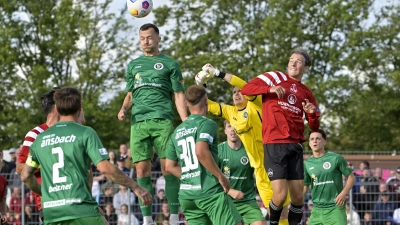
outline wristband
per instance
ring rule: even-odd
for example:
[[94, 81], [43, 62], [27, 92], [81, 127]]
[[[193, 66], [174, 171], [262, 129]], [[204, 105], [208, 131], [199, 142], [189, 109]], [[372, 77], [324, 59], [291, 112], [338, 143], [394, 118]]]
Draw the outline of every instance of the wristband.
[[217, 77], [220, 77], [218, 78], [225, 79], [223, 78], [227, 75], [225, 74], [227, 73], [220, 71]]

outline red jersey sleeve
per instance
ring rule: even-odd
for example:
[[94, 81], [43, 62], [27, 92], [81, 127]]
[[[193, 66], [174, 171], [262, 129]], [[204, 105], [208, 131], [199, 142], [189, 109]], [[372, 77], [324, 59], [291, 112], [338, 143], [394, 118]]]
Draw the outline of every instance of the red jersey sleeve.
[[38, 135], [48, 128], [48, 127], [45, 123], [34, 128], [27, 133], [24, 139], [24, 141], [17, 159], [19, 163], [25, 163], [28, 157], [30, 149], [30, 147], [35, 140], [37, 136]]
[[264, 94], [268, 94], [270, 89], [270, 85], [268, 85], [265, 81], [260, 78], [260, 76], [264, 76], [265, 75], [261, 75], [253, 79], [248, 83], [241, 89], [241, 93], [244, 95], [250, 96], [254, 96]]
[[241, 89], [241, 93], [244, 95], [254, 96], [255, 95], [269, 94], [270, 92], [270, 88], [274, 86], [280, 85], [283, 82], [288, 80], [289, 79], [288, 75], [282, 72], [278, 71], [270, 71], [272, 72], [267, 72], [262, 74], [258, 76], [252, 80]]

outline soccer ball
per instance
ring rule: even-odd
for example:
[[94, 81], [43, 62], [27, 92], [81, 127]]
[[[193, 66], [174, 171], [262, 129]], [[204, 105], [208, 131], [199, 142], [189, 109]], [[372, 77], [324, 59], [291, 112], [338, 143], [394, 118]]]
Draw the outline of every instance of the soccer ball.
[[153, 4], [152, 0], [127, 0], [127, 7], [128, 11], [131, 15], [135, 17], [140, 18], [147, 16], [151, 11], [153, 6]]

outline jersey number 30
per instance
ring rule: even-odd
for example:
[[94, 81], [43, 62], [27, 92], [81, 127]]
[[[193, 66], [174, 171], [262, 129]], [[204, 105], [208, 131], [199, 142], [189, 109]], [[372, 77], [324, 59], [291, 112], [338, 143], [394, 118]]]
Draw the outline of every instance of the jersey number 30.
[[52, 148], [52, 154], [57, 154], [58, 156], [58, 162], [57, 162], [53, 164], [53, 184], [58, 183], [66, 182], [67, 179], [66, 176], [60, 177], [60, 173], [59, 169], [64, 167], [64, 155], [63, 151], [61, 147], [54, 147], [56, 148]]
[[177, 145], [182, 147], [182, 154], [180, 154], [180, 159], [184, 160], [185, 165], [186, 166], [182, 167], [182, 172], [186, 172], [190, 170], [193, 170], [198, 168], [198, 160], [195, 151], [195, 142], [193, 137], [190, 136], [185, 139], [179, 140], [177, 143]]

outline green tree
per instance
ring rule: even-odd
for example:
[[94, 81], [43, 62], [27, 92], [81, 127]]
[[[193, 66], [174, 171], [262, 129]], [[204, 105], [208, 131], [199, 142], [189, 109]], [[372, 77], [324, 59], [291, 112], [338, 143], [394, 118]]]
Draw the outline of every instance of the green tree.
[[[269, 1], [257, 0], [232, 1], [226, 0], [216, 1], [208, 0], [180, 0], [155, 10], [157, 25], [177, 24], [169, 29], [164, 49], [181, 64], [183, 72], [192, 79], [201, 66], [208, 62], [225, 71], [237, 74], [246, 79], [250, 79], [263, 72], [271, 70], [285, 71], [291, 49], [298, 47], [306, 48], [313, 57], [312, 66], [304, 78], [304, 82], [313, 90], [322, 111], [321, 128], [326, 129], [332, 137], [332, 142], [329, 147], [338, 150], [346, 149], [369, 150], [393, 150], [398, 142], [400, 128], [391, 125], [398, 120], [399, 101], [392, 101], [398, 97], [399, 64], [398, 47], [400, 14], [398, 5], [391, 5], [374, 14], [374, 0], [343, 0], [335, 1], [321, 0], [289, 1], [273, 0]], [[208, 97], [223, 103], [231, 103], [231, 89], [226, 83], [214, 78], [209, 84], [211, 92]], [[371, 108], [379, 111], [371, 116]], [[384, 109], [375, 109], [379, 105], [385, 105]]]
[[122, 123], [118, 123], [116, 117], [119, 107], [114, 101], [122, 101], [119, 95], [114, 100], [106, 101], [107, 93], [112, 93], [116, 90], [120, 91], [120, 85], [125, 75], [125, 65], [132, 50], [132, 40], [124, 35], [132, 29], [123, 16], [123, 11], [116, 13], [110, 12], [110, 6], [113, 0], [94, 1], [84, 0], [80, 1], [66, 0], [42, 0], [34, 1], [0, 0], [0, 78], [2, 82], [0, 100], [2, 112], [0, 116], [0, 140], [3, 148], [15, 146], [22, 141], [27, 131], [46, 120], [40, 109], [39, 96], [55, 86], [74, 86], [81, 90], [83, 95], [83, 105], [88, 125], [95, 128], [107, 147], [118, 147], [116, 141], [126, 142], [129, 135], [129, 128]]

